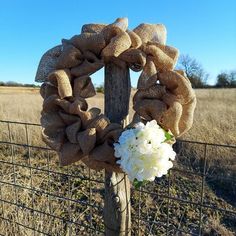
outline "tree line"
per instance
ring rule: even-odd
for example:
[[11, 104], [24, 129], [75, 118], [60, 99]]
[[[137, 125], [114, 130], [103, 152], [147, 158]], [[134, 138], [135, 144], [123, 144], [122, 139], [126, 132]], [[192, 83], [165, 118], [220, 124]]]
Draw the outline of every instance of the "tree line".
[[[208, 84], [209, 74], [205, 71], [203, 67], [196, 59], [191, 57], [188, 55], [181, 55], [179, 60], [178, 62], [177, 69], [181, 69], [185, 71], [186, 75], [189, 79], [191, 81], [193, 89], [194, 88], [236, 88], [236, 69], [231, 71], [221, 72], [221, 73], [217, 75], [216, 82], [213, 86]], [[31, 84], [24, 84], [12, 81], [4, 82], [0, 82], [0, 86], [29, 87], [40, 87], [39, 85]], [[102, 85], [98, 85], [100, 86], [96, 86], [97, 93], [98, 92], [104, 92], [104, 86]]]
[[41, 85], [29, 84], [20, 83], [13, 81], [8, 81], [6, 82], [0, 81], [0, 86], [16, 87], [30, 87], [39, 88], [40, 86]]
[[236, 88], [236, 70], [229, 71], [227, 72], [223, 72], [217, 75], [216, 81], [215, 85], [210, 85], [207, 83], [209, 78], [209, 74], [205, 71], [203, 67], [197, 60], [193, 58], [188, 55], [181, 55], [178, 63], [177, 68], [180, 69], [184, 70], [187, 76], [191, 82], [193, 88], [211, 88], [209, 87], [218, 88]]

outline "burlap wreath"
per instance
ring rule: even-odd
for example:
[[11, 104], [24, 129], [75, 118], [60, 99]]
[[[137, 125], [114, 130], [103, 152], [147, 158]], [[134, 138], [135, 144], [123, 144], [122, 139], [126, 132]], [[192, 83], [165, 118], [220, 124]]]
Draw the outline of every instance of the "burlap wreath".
[[45, 143], [58, 152], [61, 165], [67, 165], [80, 160], [92, 169], [99, 170], [104, 169], [117, 172], [121, 171], [114, 156], [113, 143], [117, 141], [123, 129], [119, 124], [111, 123], [107, 117], [96, 107], [89, 109], [86, 99], [96, 94], [90, 75], [100, 69], [108, 62], [112, 62], [122, 67], [127, 64], [134, 71], [142, 71], [138, 83], [138, 89], [133, 98], [133, 106], [135, 113], [131, 126], [140, 121], [144, 122], [155, 119], [164, 129], [170, 130], [177, 137], [189, 130], [193, 121], [193, 114], [196, 104], [196, 98], [190, 82], [183, 71], [174, 70], [179, 54], [177, 49], [166, 45], [166, 30], [164, 26], [159, 24], [141, 24], [132, 31], [128, 30], [128, 18], [120, 18], [110, 25], [98, 24], [87, 24], [82, 27], [82, 34], [73, 36], [70, 40], [62, 40], [62, 44], [51, 49], [45, 53], [41, 59], [36, 76], [36, 81], [43, 82], [40, 92], [44, 100], [41, 120], [42, 128], [42, 136]]

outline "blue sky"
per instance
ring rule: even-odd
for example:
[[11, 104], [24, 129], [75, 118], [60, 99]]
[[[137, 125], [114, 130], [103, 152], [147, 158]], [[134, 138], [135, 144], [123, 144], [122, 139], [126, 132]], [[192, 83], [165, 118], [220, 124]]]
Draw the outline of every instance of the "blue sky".
[[[113, 1], [87, 1], [33, 0], [0, 0], [0, 81], [17, 81], [23, 83], [33, 83], [35, 74], [39, 60], [43, 53], [50, 48], [60, 43], [61, 38], [69, 38], [74, 35], [80, 33], [81, 26], [86, 23], [111, 23], [118, 17], [127, 16], [129, 19], [129, 28], [132, 29], [141, 23], [162, 23], [166, 25], [168, 33], [167, 44], [177, 47], [181, 53], [189, 55], [196, 58], [210, 75], [210, 79], [209, 83], [214, 83], [216, 75], [222, 71], [236, 69], [236, 0], [179, 0], [131, 1], [127, 0]], [[96, 84], [102, 83], [103, 79], [103, 73], [101, 72], [92, 77]], [[136, 82], [137, 75], [132, 74], [133, 82]]]

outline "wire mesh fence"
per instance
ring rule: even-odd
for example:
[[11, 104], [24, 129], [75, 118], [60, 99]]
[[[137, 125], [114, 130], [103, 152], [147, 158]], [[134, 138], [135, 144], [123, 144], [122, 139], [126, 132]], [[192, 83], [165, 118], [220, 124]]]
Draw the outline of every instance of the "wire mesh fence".
[[[96, 172], [79, 163], [66, 167], [59, 167], [56, 152], [45, 146], [40, 137], [41, 128], [39, 124], [5, 121], [0, 121], [0, 165], [1, 169], [0, 176], [0, 235], [104, 235], [105, 229], [103, 220], [104, 194], [104, 172]], [[132, 188], [131, 192], [132, 220], [132, 235], [210, 235], [215, 230], [225, 230], [232, 233], [236, 231], [236, 156], [235, 152], [236, 146], [230, 145], [219, 145], [206, 143], [178, 140], [175, 146], [177, 158], [174, 168], [170, 170], [167, 176], [155, 180], [137, 189]]]

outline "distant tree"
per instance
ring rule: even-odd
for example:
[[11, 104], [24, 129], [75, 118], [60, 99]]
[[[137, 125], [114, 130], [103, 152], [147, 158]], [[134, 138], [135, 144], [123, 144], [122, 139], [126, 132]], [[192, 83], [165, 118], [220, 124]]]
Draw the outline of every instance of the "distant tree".
[[184, 70], [187, 76], [191, 82], [193, 87], [195, 88], [199, 88], [204, 87], [206, 86], [209, 75], [210, 74], [206, 73], [202, 66], [197, 60], [193, 58], [188, 55], [181, 55], [179, 61], [178, 65], [178, 69], [180, 69]]
[[234, 71], [231, 71], [229, 75], [230, 75], [230, 84], [231, 86], [230, 87], [236, 88], [236, 70], [232, 70]]
[[4, 86], [15, 87], [28, 87], [39, 88], [40, 86], [41, 85], [31, 84], [24, 84], [13, 81], [4, 82], [0, 81], [0, 86]]
[[217, 80], [216, 87], [230, 87], [230, 79], [228, 74], [226, 73], [221, 73], [217, 75]]
[[24, 87], [31, 87], [35, 88], [40, 87], [39, 85], [31, 84], [23, 84]]
[[5, 83], [6, 86], [17, 87], [21, 86], [23, 85], [19, 83], [14, 81], [9, 81]]
[[104, 85], [102, 84], [98, 86], [96, 86], [96, 91], [100, 93], [104, 93]]
[[217, 75], [217, 78], [216, 87], [230, 88], [234, 87], [235, 89], [236, 85], [236, 71], [232, 71], [228, 72], [223, 72]]

